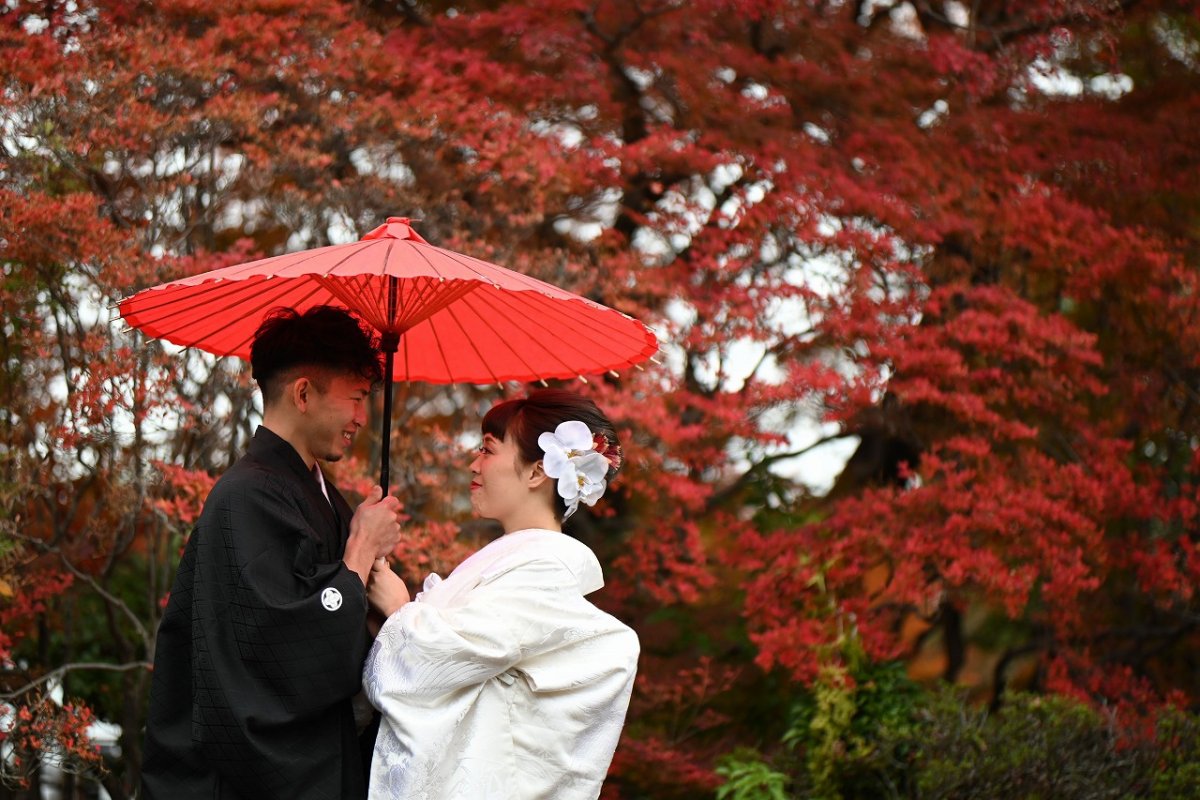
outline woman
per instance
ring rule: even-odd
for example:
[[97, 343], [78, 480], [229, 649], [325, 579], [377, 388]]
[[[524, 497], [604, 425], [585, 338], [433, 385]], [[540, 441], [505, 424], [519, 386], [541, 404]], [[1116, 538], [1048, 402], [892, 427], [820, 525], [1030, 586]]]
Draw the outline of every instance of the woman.
[[383, 563], [373, 570], [368, 600], [387, 617], [367, 659], [363, 681], [368, 696], [383, 717], [372, 760], [369, 791], [372, 798], [566, 800], [598, 797], [620, 734], [635, 675], [639, 646], [635, 632], [584, 599], [604, 584], [599, 563], [589, 548], [561, 532], [562, 523], [582, 504], [594, 505], [621, 464], [621, 451], [611, 423], [590, 400], [568, 391], [545, 390], [495, 405], [483, 419], [483, 445], [470, 467], [472, 508], [479, 516], [500, 521], [505, 534], [469, 557], [443, 581], [431, 574], [413, 603], [402, 581]]

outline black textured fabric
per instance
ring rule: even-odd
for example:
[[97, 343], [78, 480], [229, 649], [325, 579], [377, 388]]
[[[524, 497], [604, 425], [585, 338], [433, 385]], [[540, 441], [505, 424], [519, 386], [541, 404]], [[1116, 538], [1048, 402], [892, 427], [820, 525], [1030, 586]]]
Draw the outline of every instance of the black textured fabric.
[[247, 454], [216, 483], [186, 546], [158, 634], [143, 766], [143, 796], [149, 800], [231, 799], [366, 798], [362, 751], [372, 743], [358, 741], [350, 699], [361, 689], [361, 672], [369, 641], [365, 623], [367, 604], [362, 582], [342, 562], [352, 511], [335, 487], [327, 483], [328, 501], [292, 445], [260, 426]]

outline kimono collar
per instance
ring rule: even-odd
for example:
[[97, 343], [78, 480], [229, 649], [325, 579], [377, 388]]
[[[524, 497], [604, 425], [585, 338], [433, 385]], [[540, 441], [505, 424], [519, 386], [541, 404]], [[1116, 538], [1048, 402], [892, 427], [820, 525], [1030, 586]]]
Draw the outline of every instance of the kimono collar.
[[285, 465], [296, 473], [297, 477], [312, 481], [315, 479], [302, 458], [291, 444], [265, 426], [260, 424], [255, 431], [248, 450], [254, 455]]
[[[543, 529], [526, 529], [510, 533], [494, 541], [489, 547], [500, 547], [509, 554], [527, 547], [535, 551], [538, 556], [550, 556], [556, 558], [566, 566], [577, 580], [580, 593], [586, 595], [603, 587], [604, 583], [602, 570], [597, 558], [590, 548], [578, 540], [560, 532]], [[509, 559], [501, 556], [498, 566], [500, 571], [510, 566]]]
[[277, 469], [293, 473], [296, 482], [308, 499], [311, 509], [325, 524], [316, 526], [326, 541], [331, 553], [337, 553], [339, 559], [348, 533], [349, 513], [344, 500], [339, 496], [334, 485], [326, 484], [322, 492], [323, 472], [319, 480], [309, 469], [293, 445], [263, 425], [259, 425], [249, 446], [249, 454], [260, 461], [271, 464]]

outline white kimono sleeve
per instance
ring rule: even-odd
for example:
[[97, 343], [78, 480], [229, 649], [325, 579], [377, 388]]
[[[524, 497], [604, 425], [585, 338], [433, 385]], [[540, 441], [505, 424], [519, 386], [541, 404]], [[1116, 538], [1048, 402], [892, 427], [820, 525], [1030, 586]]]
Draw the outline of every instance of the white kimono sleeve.
[[381, 630], [366, 666], [366, 689], [373, 704], [380, 709], [386, 696], [412, 705], [424, 705], [457, 690], [476, 685], [500, 675], [525, 660], [580, 642], [592, 632], [600, 632], [595, 619], [602, 615], [580, 595], [576, 578], [558, 559], [548, 558], [526, 562], [485, 578], [448, 608], [422, 599], [407, 604], [389, 618]]

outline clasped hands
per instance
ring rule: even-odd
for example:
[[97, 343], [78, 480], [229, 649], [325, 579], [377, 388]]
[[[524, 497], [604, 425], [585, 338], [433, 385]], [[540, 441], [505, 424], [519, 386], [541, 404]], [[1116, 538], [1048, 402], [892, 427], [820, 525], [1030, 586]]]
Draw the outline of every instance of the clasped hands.
[[[365, 586], [375, 582], [372, 577], [373, 567], [397, 546], [401, 531], [401, 504], [395, 496], [384, 496], [381, 487], [375, 486], [356, 509], [350, 523], [344, 561], [348, 568], [357, 573]], [[404, 586], [397, 576], [396, 581]]]
[[367, 598], [372, 608], [386, 618], [410, 601], [410, 594], [402, 579], [393, 571], [386, 558], [379, 558], [373, 562], [367, 589]]
[[392, 496], [384, 496], [380, 487], [374, 487], [368, 496], [357, 508], [351, 521], [345, 561], [348, 567], [357, 573], [367, 588], [367, 597], [372, 608], [386, 617], [409, 601], [410, 595], [401, 578], [392, 571], [385, 557], [397, 546], [401, 531], [400, 519], [401, 509], [399, 500]]

